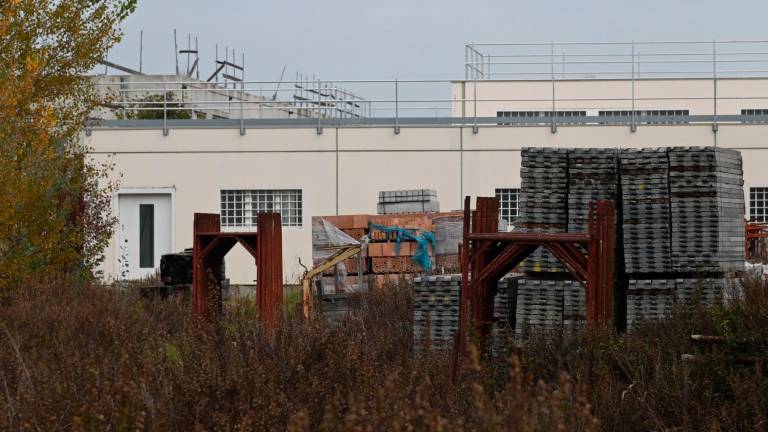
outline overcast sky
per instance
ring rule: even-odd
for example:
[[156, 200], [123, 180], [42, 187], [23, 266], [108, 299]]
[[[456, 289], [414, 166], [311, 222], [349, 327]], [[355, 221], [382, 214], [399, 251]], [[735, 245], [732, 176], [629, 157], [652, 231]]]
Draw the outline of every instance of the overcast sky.
[[765, 0], [645, 0], [623, 1], [513, 0], [501, 1], [479, 0], [381, 0], [377, 1], [311, 0], [267, 1], [245, 0], [139, 0], [138, 11], [124, 23], [124, 39], [109, 55], [109, 60], [138, 69], [139, 31], [144, 30], [144, 72], [171, 74], [174, 70], [173, 28], [177, 29], [181, 46], [189, 33], [197, 36], [200, 43], [202, 74], [207, 76], [213, 69], [214, 46], [234, 48], [246, 57], [246, 80], [277, 80], [283, 65], [287, 65], [286, 79], [292, 79], [298, 71], [325, 79], [451, 79], [463, 77], [464, 43], [469, 42], [585, 41], [766, 39], [768, 4]]

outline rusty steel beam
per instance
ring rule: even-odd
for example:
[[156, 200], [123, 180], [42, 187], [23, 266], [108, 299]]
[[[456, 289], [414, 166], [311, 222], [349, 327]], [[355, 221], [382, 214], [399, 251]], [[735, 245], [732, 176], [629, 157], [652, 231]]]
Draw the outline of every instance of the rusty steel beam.
[[220, 232], [220, 215], [195, 213], [194, 217], [193, 236], [193, 291], [192, 295], [193, 311], [196, 316], [207, 319], [211, 319], [222, 312], [221, 290], [223, 257], [239, 242], [254, 258], [257, 269], [257, 302], [259, 306], [259, 317], [262, 327], [269, 331], [275, 328], [279, 321], [283, 298], [282, 247], [281, 218], [279, 213], [267, 213], [259, 214], [257, 222], [257, 232]]
[[274, 330], [279, 323], [283, 300], [282, 241], [282, 235], [281, 231], [282, 221], [279, 213], [263, 213], [258, 215], [257, 224], [258, 235], [256, 245], [257, 254], [256, 258], [257, 268], [257, 300], [259, 307], [259, 317], [262, 327], [269, 331]]
[[497, 281], [515, 267], [534, 251], [539, 246], [524, 245], [520, 245], [512, 243], [506, 246], [504, 250], [493, 258], [491, 262], [486, 267], [482, 268], [477, 276], [473, 276], [474, 280], [471, 282], [481, 284], [489, 280], [495, 280]]
[[608, 325], [612, 323], [613, 313], [613, 297], [616, 236], [615, 227], [615, 206], [612, 201], [600, 200], [590, 205], [589, 222], [588, 227], [591, 240], [588, 248], [589, 260], [589, 266], [587, 282], [587, 324], [591, 326]]
[[584, 255], [574, 244], [564, 242], [558, 243], [554, 242], [550, 242], [544, 245], [554, 256], [558, 261], [562, 263], [571, 274], [578, 280], [582, 282], [586, 282], [588, 277], [588, 260]]
[[[496, 198], [477, 197], [475, 212], [470, 209], [470, 197], [465, 197], [464, 208], [463, 238], [460, 247], [460, 258], [462, 277], [460, 296], [459, 330], [454, 342], [451, 376], [455, 378], [455, 366], [459, 353], [465, 353], [468, 335], [467, 326], [475, 332], [482, 351], [486, 349], [493, 320], [493, 302], [498, 281], [541, 245], [550, 251], [574, 277], [585, 284], [587, 304], [587, 325], [606, 325], [612, 323], [616, 239], [614, 202], [601, 200], [590, 205], [588, 233], [498, 233], [499, 202]], [[583, 246], [587, 246], [585, 254]]]
[[209, 275], [213, 275], [214, 281], [218, 272], [213, 262], [204, 258], [203, 252], [207, 247], [211, 245], [214, 239], [210, 236], [201, 233], [218, 232], [220, 228], [220, 218], [218, 214], [207, 214], [195, 213], [193, 223], [193, 279], [192, 298], [193, 310], [196, 316], [204, 318], [210, 318], [214, 315], [212, 309], [220, 310], [220, 295], [216, 296], [210, 285]]
[[466, 196], [464, 202], [463, 229], [462, 241], [460, 249], [460, 263], [462, 276], [460, 290], [459, 321], [459, 328], [458, 347], [454, 350], [455, 354], [459, 353], [464, 354], [467, 346], [467, 334], [466, 329], [469, 318], [469, 301], [470, 303], [469, 282], [470, 250], [469, 244], [470, 226], [471, 220], [470, 197]]
[[581, 244], [588, 244], [590, 239], [589, 234], [575, 233], [539, 233], [517, 232], [499, 232], [497, 233], [470, 233], [470, 240], [483, 240], [505, 242], [526, 242], [534, 244], [541, 244], [545, 242], [555, 242], [560, 243], [565, 242]]

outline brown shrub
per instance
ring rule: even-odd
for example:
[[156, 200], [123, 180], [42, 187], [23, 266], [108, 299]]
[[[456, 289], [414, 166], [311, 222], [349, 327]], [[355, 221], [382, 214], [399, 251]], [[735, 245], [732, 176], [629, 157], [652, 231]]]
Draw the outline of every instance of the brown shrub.
[[448, 378], [448, 357], [445, 352], [412, 352], [410, 290], [396, 287], [354, 298], [352, 313], [338, 322], [287, 320], [272, 336], [262, 333], [256, 323], [256, 308], [251, 300], [228, 303], [225, 317], [213, 324], [194, 321], [184, 300], [147, 301], [112, 288], [73, 285], [30, 289], [6, 300], [0, 311], [0, 361], [0, 429], [161, 430], [553, 430], [765, 429], [766, 380], [734, 360], [736, 353], [727, 351], [698, 366], [684, 368], [679, 355], [693, 350], [688, 339], [692, 332], [715, 332], [727, 327], [733, 334], [729, 340], [741, 341], [748, 335], [754, 355], [764, 348], [768, 306], [760, 290], [747, 290], [747, 298], [715, 311], [699, 307], [678, 310], [668, 322], [648, 324], [635, 333], [620, 336], [606, 330], [569, 334], [540, 335], [520, 344], [508, 360], [482, 360], [473, 347], [453, 385]]

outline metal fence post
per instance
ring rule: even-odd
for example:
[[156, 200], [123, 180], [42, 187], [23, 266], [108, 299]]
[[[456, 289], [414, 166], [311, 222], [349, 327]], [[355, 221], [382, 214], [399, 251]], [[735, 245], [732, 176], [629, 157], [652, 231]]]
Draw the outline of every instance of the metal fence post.
[[316, 91], [317, 99], [316, 105], [317, 113], [317, 123], [316, 132], [319, 136], [323, 133], [323, 129], [321, 123], [321, 111], [320, 88], [320, 81], [318, 78], [316, 86], [317, 85]]
[[400, 134], [399, 117], [399, 90], [398, 79], [396, 78], [394, 82], [395, 98], [395, 117], [394, 134]]
[[244, 81], [241, 81], [240, 102], [240, 135], [243, 136], [247, 133], [246, 132], [244, 124], [244, 101], [245, 97], [244, 84], [245, 86]]
[[718, 130], [717, 111], [717, 73], [716, 46], [716, 42], [714, 39], [712, 42], [712, 56], [713, 78], [713, 117], [712, 130], [715, 134]]
[[167, 122], [167, 93], [168, 93], [164, 85], [163, 98], [163, 136], [168, 136], [169, 132]]
[[465, 80], [469, 79], [469, 45], [465, 43]]
[[477, 118], [477, 79], [476, 77], [473, 81], [473, 107], [474, 105], [473, 112], [473, 118], [474, 116], [473, 125], [473, 129], [472, 127], [473, 134], [478, 134], [479, 130]]
[[551, 125], [551, 133], [557, 133], [556, 114], [555, 89], [555, 83], [554, 60], [554, 41], [551, 41], [551, 76], [552, 98]]
[[632, 72], [631, 91], [632, 95], [631, 110], [631, 123], [630, 128], [631, 132], [635, 133], [637, 128], [636, 124], [635, 91], [635, 44], [634, 39], [631, 44], [631, 62]]

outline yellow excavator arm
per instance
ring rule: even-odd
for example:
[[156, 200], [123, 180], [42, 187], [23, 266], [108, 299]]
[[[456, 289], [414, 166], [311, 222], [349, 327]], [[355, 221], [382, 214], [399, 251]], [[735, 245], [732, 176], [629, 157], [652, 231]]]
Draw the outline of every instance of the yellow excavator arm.
[[345, 260], [356, 255], [362, 251], [359, 245], [350, 246], [344, 247], [324, 262], [304, 273], [302, 279], [303, 301], [303, 307], [304, 317], [307, 318], [311, 317], [314, 302], [312, 286], [312, 282], [315, 277], [330, 268], [331, 268]]

